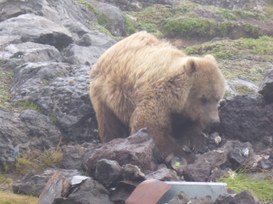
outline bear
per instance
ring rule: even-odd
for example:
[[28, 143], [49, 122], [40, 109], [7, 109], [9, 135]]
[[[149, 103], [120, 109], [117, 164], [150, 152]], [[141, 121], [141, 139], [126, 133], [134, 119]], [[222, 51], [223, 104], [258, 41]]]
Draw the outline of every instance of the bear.
[[225, 90], [225, 80], [223, 75], [217, 64], [216, 59], [211, 55], [206, 55], [201, 57], [189, 56], [166, 41], [159, 39], [153, 35], [145, 31], [140, 31], [121, 40], [105, 51], [92, 67], [90, 73], [90, 89], [89, 93], [98, 124], [98, 131], [101, 142], [107, 142], [118, 137], [126, 137], [137, 132], [140, 129], [145, 128], [151, 136], [162, 157], [166, 158], [170, 155], [185, 156], [185, 150], [182, 148], [185, 137], [196, 137], [191, 141], [199, 141], [201, 132], [210, 126], [219, 122], [218, 105], [220, 100], [223, 98]]

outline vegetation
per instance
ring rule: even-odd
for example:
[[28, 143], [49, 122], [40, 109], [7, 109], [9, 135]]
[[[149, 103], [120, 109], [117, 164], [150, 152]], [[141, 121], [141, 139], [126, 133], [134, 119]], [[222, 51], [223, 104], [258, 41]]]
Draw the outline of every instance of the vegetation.
[[230, 176], [221, 180], [222, 181], [227, 183], [228, 187], [238, 193], [247, 190], [251, 192], [259, 201], [266, 202], [272, 202], [273, 200], [273, 193], [272, 195], [273, 189], [273, 181], [272, 181], [268, 179], [255, 179], [253, 178], [249, 175], [243, 173], [239, 173], [237, 174], [235, 173]]
[[130, 12], [128, 13], [137, 19], [136, 24], [137, 30], [146, 30], [159, 36], [170, 37], [180, 37], [184, 38], [187, 37], [194, 38], [192, 37], [210, 39], [214, 37], [228, 37], [232, 38], [247, 37], [252, 37], [256, 38], [262, 34], [259, 28], [254, 26], [247, 21], [252, 20], [261, 20], [265, 21], [266, 18], [264, 13], [255, 11], [243, 10], [230, 10], [207, 5], [200, 5], [187, 0], [183, 1], [179, 1], [174, 7], [163, 5], [153, 5], [137, 12]]
[[[2, 70], [1, 67], [0, 68], [0, 108], [6, 109], [10, 107], [10, 100], [11, 96], [10, 91], [12, 81], [13, 73], [13, 72], [5, 70]], [[1, 66], [1, 60], [0, 62], [0, 66]]]
[[19, 195], [12, 193], [8, 192], [0, 191], [0, 204], [37, 204], [38, 200], [38, 198], [30, 196], [20, 195]]
[[190, 55], [198, 55], [213, 54], [217, 59], [224, 74], [227, 79], [242, 77], [257, 84], [261, 81], [265, 73], [271, 66], [267, 65], [272, 63], [273, 47], [273, 37], [263, 36], [257, 39], [247, 38], [243, 38], [236, 40], [225, 40], [205, 43], [200, 45], [196, 45], [186, 48], [185, 52]]
[[48, 167], [55, 167], [59, 165], [63, 158], [63, 153], [59, 150], [46, 150], [42, 151], [38, 150], [33, 150], [26, 153], [25, 153], [20, 157], [18, 159], [16, 163], [16, 172], [21, 175], [25, 175], [27, 173], [31, 171], [40, 171]]
[[252, 37], [258, 37], [260, 34], [259, 28], [251, 25], [247, 24], [240, 25], [234, 22], [218, 22], [214, 20], [198, 18], [172, 18], [166, 20], [164, 25], [162, 27], [163, 36], [174, 37], [199, 38], [205, 38], [210, 39], [214, 37], [228, 37], [235, 38], [243, 36]]

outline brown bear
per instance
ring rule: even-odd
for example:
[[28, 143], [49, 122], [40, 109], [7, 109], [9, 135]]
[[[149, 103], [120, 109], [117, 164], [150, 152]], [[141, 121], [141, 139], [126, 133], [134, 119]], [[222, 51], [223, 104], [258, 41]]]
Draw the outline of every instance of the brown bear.
[[[147, 128], [148, 133], [152, 136], [157, 147], [164, 159], [171, 154], [180, 156], [184, 154], [181, 145], [176, 140], [184, 134], [190, 138], [190, 126], [194, 127], [193, 133], [201, 135], [201, 131], [210, 125], [219, 122], [218, 108], [218, 104], [224, 94], [225, 88], [225, 81], [214, 57], [210, 55], [202, 57], [196, 57], [188, 56], [168, 43], [158, 39], [154, 36], [144, 31], [141, 31], [126, 38], [117, 43], [107, 50], [98, 60], [91, 69], [90, 96], [97, 117], [99, 135], [102, 142], [106, 142], [118, 137], [125, 137], [136, 132], [142, 128]], [[183, 124], [186, 130], [183, 133]], [[187, 123], [192, 125], [187, 127]], [[181, 133], [177, 132], [178, 129]]]

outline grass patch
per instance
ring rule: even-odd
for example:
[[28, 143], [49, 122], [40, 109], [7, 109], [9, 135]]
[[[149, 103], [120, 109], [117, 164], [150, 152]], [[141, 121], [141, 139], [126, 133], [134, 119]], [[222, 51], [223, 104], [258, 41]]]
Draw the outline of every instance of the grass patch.
[[38, 198], [31, 196], [19, 195], [9, 192], [0, 191], [0, 204], [37, 204], [38, 202]]
[[224, 75], [227, 79], [242, 78], [254, 82], [257, 86], [261, 82], [267, 70], [271, 68], [270, 64], [273, 63], [272, 55], [273, 55], [273, 37], [262, 36], [257, 39], [246, 38], [242, 38], [238, 40], [225, 40], [213, 42], [210, 42], [199, 45], [192, 46], [185, 49], [185, 52], [189, 55], [195, 55], [200, 56], [207, 54], [211, 54], [215, 56]]
[[32, 150], [30, 151], [25, 153], [20, 157], [18, 158], [15, 167], [16, 165], [16, 172], [21, 175], [25, 175], [27, 173], [31, 171], [39, 171], [44, 169], [48, 167], [55, 167], [59, 165], [63, 158], [63, 153], [59, 150], [43, 150], [45, 151], [37, 150]]
[[257, 37], [260, 35], [260, 31], [258, 27], [255, 27], [249, 24], [241, 24], [230, 22], [218, 22], [214, 20], [202, 18], [195, 18], [182, 17], [178, 18], [173, 18], [167, 19], [162, 27], [162, 31], [164, 36], [171, 37], [177, 37], [194, 38], [192, 37], [200, 38], [200, 37], [209, 39], [215, 37], [227, 37], [236, 38], [244, 36], [247, 37]]
[[0, 190], [6, 189], [10, 189], [12, 185], [13, 181], [12, 179], [3, 174], [0, 174]]
[[254, 179], [249, 175], [243, 173], [240, 173], [232, 175], [230, 177], [222, 179], [221, 181], [227, 183], [228, 187], [238, 193], [246, 190], [250, 191], [253, 195], [259, 199], [259, 201], [266, 202], [272, 202], [273, 200], [273, 182], [269, 180], [263, 179]]
[[[3, 71], [0, 67], [0, 108], [6, 109], [10, 107], [10, 102], [11, 96], [10, 91], [13, 75], [14, 75], [13, 72], [4, 70]], [[1, 63], [0, 65], [1, 67]]]
[[41, 110], [41, 108], [35, 103], [31, 101], [27, 100], [23, 100], [15, 102], [14, 107], [19, 110], [26, 110], [28, 109], [40, 112]]

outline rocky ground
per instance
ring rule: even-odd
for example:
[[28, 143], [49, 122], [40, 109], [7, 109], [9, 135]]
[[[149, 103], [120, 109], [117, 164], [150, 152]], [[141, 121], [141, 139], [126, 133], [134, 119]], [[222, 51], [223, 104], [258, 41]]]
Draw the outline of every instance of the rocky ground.
[[[16, 193], [40, 196], [40, 203], [84, 203], [84, 199], [97, 203], [122, 203], [139, 183], [150, 177], [162, 180], [217, 181], [239, 169], [266, 179], [272, 183], [273, 154], [272, 150], [273, 136], [273, 58], [273, 31], [272, 26], [273, 6], [271, 1], [249, 1], [239, 0], [235, 2], [207, 0], [181, 1], [126, 1], [60, 0], [56, 1], [52, 0], [1, 0], [0, 5], [0, 146], [0, 190], [12, 190]], [[104, 145], [99, 144], [97, 136], [97, 124], [88, 94], [89, 72], [91, 66], [104, 51], [120, 39], [132, 33], [143, 29], [167, 39], [191, 55], [200, 55], [210, 53], [215, 55], [227, 80], [227, 94], [220, 107], [221, 124], [214, 132], [207, 135], [208, 145], [192, 164], [181, 164], [178, 170], [176, 164], [167, 166], [154, 156], [154, 143], [144, 131], [125, 139], [118, 139]], [[254, 203], [249, 193], [230, 198], [222, 198], [214, 203], [229, 203], [228, 199], [249, 198]], [[91, 176], [81, 178], [75, 183], [71, 183], [71, 178], [78, 175]], [[273, 197], [269, 195], [260, 202], [273, 202]], [[47, 193], [53, 188], [57, 194], [51, 195]], [[194, 201], [200, 203], [215, 201]], [[65, 186], [60, 188], [60, 182]]]

